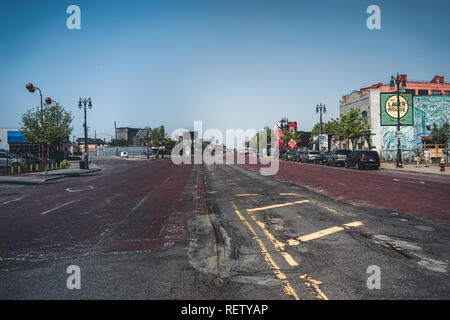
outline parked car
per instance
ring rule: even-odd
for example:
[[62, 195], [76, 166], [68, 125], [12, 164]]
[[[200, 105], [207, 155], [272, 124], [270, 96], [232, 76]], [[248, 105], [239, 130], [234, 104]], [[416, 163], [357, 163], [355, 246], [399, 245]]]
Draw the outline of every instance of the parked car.
[[301, 156], [303, 153], [304, 152], [300, 150], [302, 149], [297, 149], [297, 150], [294, 155], [293, 161], [298, 162], [300, 162], [301, 158]]
[[287, 161], [294, 161], [295, 154], [295, 150], [289, 149], [288, 149], [283, 153], [282, 160]]
[[30, 153], [20, 153], [16, 154], [9, 154], [14, 158], [18, 158], [16, 157], [22, 158], [26, 160], [26, 165], [28, 166], [30, 165], [34, 165], [41, 162], [41, 160], [39, 157], [34, 155]]
[[319, 164], [321, 165], [326, 164], [326, 157], [328, 153], [320, 153], [316, 158], [315, 160], [314, 158], [314, 164]]
[[16, 170], [20, 167], [21, 169], [25, 167], [27, 164], [27, 160], [22, 157], [15, 156], [17, 157], [15, 157], [5, 152], [0, 152], [0, 167], [5, 168], [9, 167], [13, 167], [15, 171]]
[[319, 151], [308, 150], [304, 152], [301, 158], [301, 161], [305, 163], [314, 162], [314, 161], [318, 156], [320, 154]]
[[332, 150], [327, 158], [327, 160], [326, 164], [329, 165], [337, 166], [338, 165], [344, 165], [346, 160], [347, 155], [351, 152], [351, 150], [345, 149], [339, 149], [335, 150]]
[[379, 155], [377, 151], [352, 151], [347, 155], [345, 163], [346, 168], [352, 167], [356, 167], [356, 169], [368, 168], [379, 169], [380, 165], [380, 160]]

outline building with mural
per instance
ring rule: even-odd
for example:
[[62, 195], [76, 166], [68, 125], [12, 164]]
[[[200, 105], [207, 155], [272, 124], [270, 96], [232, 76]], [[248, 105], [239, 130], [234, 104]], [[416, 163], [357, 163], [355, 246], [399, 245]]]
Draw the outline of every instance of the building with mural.
[[[440, 127], [445, 123], [449, 122], [450, 110], [450, 83], [444, 83], [444, 76], [436, 76], [429, 82], [407, 81], [407, 75], [400, 75], [399, 78], [406, 81], [406, 90], [400, 94], [401, 128], [401, 149], [406, 153], [415, 152], [418, 147], [421, 151], [425, 142], [430, 140], [433, 123]], [[370, 134], [359, 141], [357, 147], [364, 149], [375, 149], [385, 158], [394, 158], [397, 147], [397, 98], [396, 91], [392, 90], [389, 84], [378, 83], [372, 86], [352, 91], [349, 95], [344, 95], [340, 101], [340, 114], [347, 112], [352, 108], [360, 110], [364, 119], [370, 124]]]

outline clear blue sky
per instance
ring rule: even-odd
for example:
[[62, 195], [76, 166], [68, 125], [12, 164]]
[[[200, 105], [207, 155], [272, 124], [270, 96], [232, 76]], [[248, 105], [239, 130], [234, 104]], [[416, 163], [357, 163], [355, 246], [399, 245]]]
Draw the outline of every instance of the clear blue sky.
[[[25, 110], [39, 105], [38, 93], [31, 94], [24, 87], [28, 81], [42, 88], [44, 96], [49, 96], [62, 103], [75, 116], [73, 136], [82, 136], [82, 113], [77, 106], [79, 97], [92, 97], [94, 108], [88, 114], [89, 134], [107, 138], [114, 133], [114, 120], [121, 126], [140, 127], [164, 124], [169, 132], [177, 128], [193, 128], [193, 120], [203, 120], [205, 128], [262, 128], [285, 116], [298, 122], [300, 130], [310, 130], [318, 120], [314, 106], [320, 102], [327, 104], [328, 110], [324, 120], [338, 116], [338, 102], [344, 93], [378, 82], [388, 82], [394, 72], [407, 73], [410, 80], [431, 80], [436, 73], [450, 79], [450, 45], [448, 38], [450, 27], [450, 1], [380, 1], [374, 0], [338, 1], [334, 0], [294, 1], [220, 0], [96, 1], [24, 1], [2, 0], [0, 4], [0, 90], [1, 96], [0, 127], [16, 127]], [[81, 8], [82, 30], [67, 30], [66, 25], [66, 7], [75, 3]], [[366, 25], [366, 9], [372, 3], [381, 7], [381, 30], [367, 30]]]

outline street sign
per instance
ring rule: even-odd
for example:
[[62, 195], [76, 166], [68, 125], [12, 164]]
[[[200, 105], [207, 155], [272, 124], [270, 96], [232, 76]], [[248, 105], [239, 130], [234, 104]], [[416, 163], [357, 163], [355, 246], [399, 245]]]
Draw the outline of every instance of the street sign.
[[394, 126], [398, 125], [398, 117], [400, 112], [400, 126], [410, 126], [414, 125], [413, 101], [413, 97], [411, 93], [400, 93], [398, 97], [396, 93], [380, 93], [380, 108], [381, 126]]
[[289, 147], [293, 148], [294, 147], [296, 146], [296, 142], [292, 139], [288, 142]]

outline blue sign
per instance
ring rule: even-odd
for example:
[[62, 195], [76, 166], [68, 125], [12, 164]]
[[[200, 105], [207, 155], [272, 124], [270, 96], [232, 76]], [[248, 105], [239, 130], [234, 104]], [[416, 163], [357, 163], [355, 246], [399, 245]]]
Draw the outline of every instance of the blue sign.
[[8, 131], [7, 135], [7, 139], [9, 144], [12, 143], [24, 143], [29, 142], [21, 135], [20, 131]]

